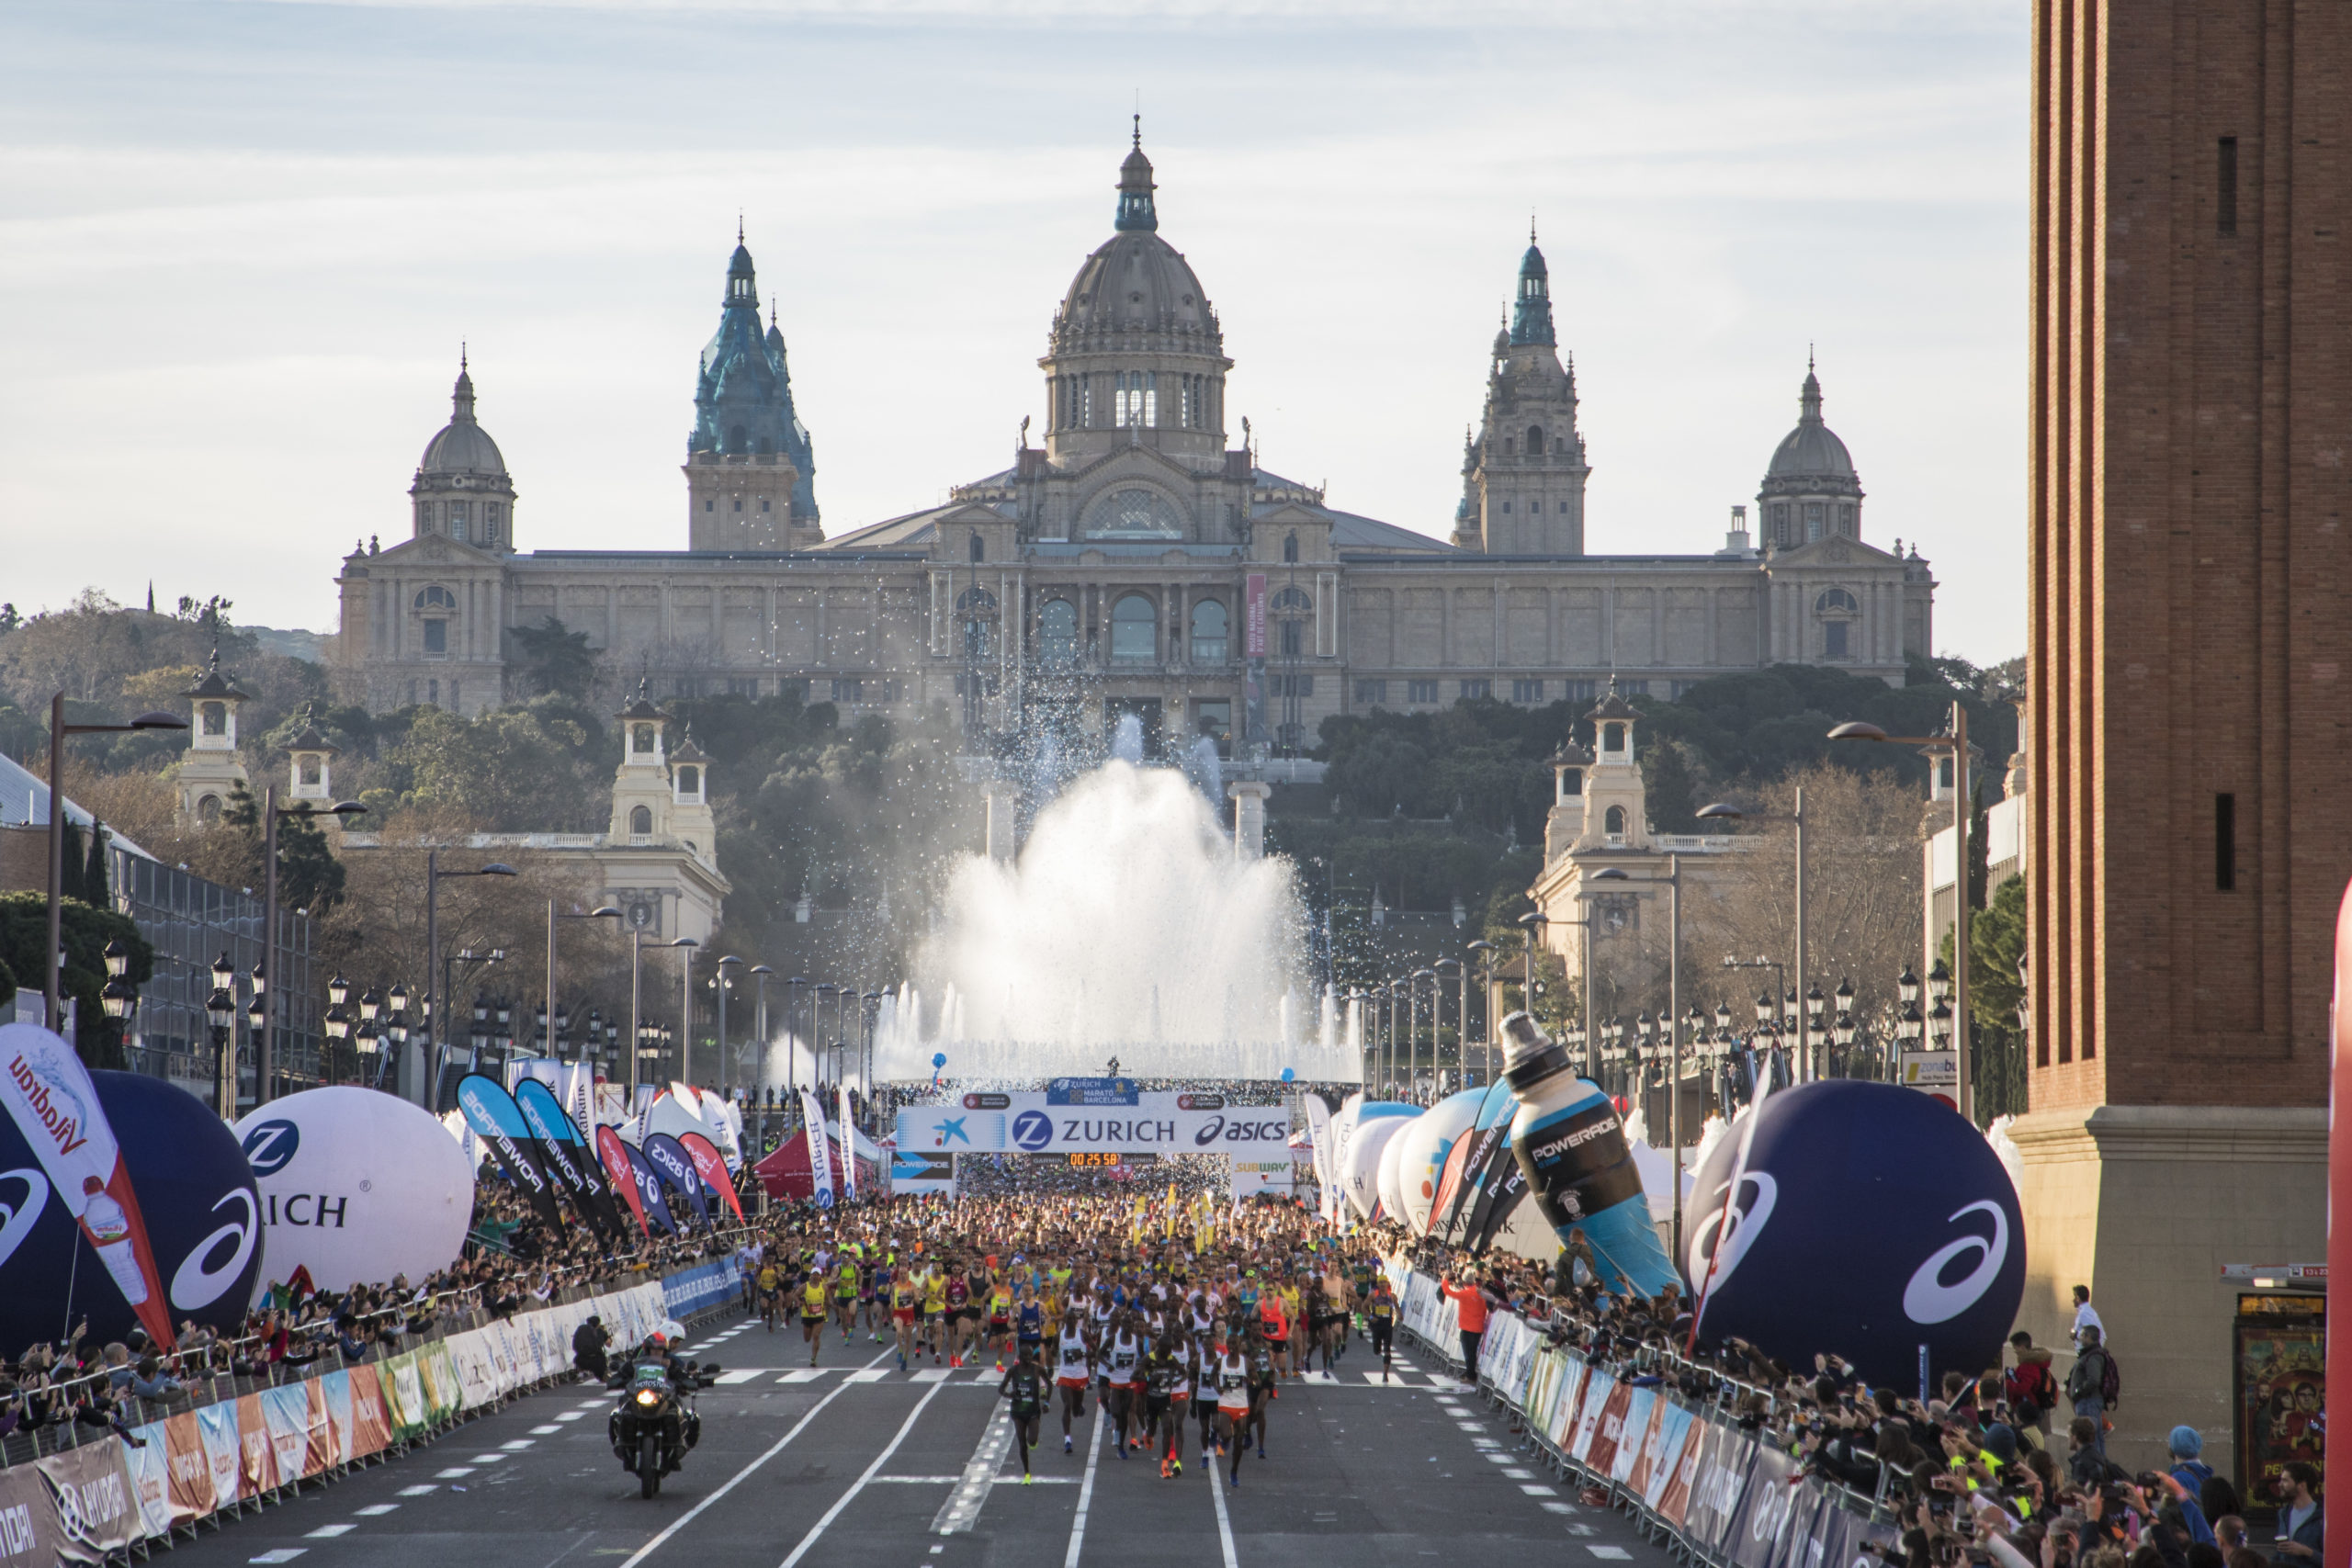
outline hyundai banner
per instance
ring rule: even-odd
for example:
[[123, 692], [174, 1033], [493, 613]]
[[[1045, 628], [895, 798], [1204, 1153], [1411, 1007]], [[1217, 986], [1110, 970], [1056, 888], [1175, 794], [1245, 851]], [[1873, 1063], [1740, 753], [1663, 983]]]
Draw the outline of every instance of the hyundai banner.
[[975, 1092], [964, 1093], [954, 1103], [908, 1108], [897, 1115], [896, 1147], [908, 1152], [1067, 1154], [1071, 1153], [1222, 1153], [1246, 1158], [1286, 1159], [1292, 1124], [1285, 1106], [1231, 1107], [1217, 1094], [1167, 1091], [1138, 1093], [1133, 1106], [1055, 1106], [1041, 1091]]

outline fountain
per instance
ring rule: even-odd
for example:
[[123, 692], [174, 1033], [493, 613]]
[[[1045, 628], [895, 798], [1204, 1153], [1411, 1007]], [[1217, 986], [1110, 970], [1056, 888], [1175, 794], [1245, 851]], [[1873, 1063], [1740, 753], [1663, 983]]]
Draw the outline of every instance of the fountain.
[[1336, 1032], [1327, 996], [1319, 1029], [1305, 1028], [1306, 927], [1288, 861], [1238, 858], [1204, 793], [1180, 769], [1142, 767], [1143, 727], [1136, 715], [1121, 715], [1110, 742], [1111, 760], [1073, 780], [1039, 810], [1025, 847], [1009, 864], [973, 855], [954, 868], [943, 901], [944, 918], [911, 965], [926, 994], [941, 998], [928, 1021], [910, 987], [876, 1045], [877, 1079], [931, 1078], [934, 1053], [947, 1055], [946, 1076], [966, 1080], [1022, 1081], [1100, 1075], [1114, 1055], [1125, 1073], [1146, 1077], [1278, 1078], [1286, 1067], [1305, 1080], [1354, 1080], [1358, 1055]]

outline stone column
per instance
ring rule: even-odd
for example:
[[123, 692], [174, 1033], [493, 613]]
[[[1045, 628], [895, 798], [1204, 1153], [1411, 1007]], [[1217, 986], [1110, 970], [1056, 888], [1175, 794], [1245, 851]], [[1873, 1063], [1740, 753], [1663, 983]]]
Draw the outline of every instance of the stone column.
[[1016, 818], [1018, 792], [1014, 783], [1005, 780], [990, 780], [986, 786], [986, 852], [990, 860], [1002, 863], [1012, 863], [1016, 850]]
[[1246, 860], [1262, 859], [1264, 840], [1264, 804], [1271, 793], [1271, 785], [1261, 781], [1245, 780], [1232, 783], [1227, 787], [1227, 793], [1234, 802], [1234, 842], [1236, 859]]

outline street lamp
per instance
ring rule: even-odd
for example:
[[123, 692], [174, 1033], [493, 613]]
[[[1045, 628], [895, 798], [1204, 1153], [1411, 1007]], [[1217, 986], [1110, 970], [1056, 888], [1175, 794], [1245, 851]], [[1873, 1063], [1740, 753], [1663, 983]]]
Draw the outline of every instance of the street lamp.
[[229, 955], [224, 952], [213, 963], [210, 973], [212, 987], [206, 1002], [206, 1015], [214, 1051], [214, 1073], [217, 1110], [224, 1121], [234, 1122], [234, 1058], [229, 1048], [232, 1041], [237, 1011], [233, 990], [236, 973]]
[[774, 973], [772, 967], [763, 964], [752, 966], [748, 972], [755, 983], [755, 1032], [758, 1048], [757, 1064], [757, 1088], [765, 1089], [767, 1081], [768, 1020], [764, 994], [765, 980]]
[[[1482, 1079], [1490, 1085], [1494, 1080], [1492, 998], [1492, 960], [1496, 950], [1492, 942], [1483, 940], [1476, 940], [1466, 945], [1465, 953], [1478, 955], [1485, 988], [1482, 1024]], [[1465, 959], [1463, 967], [1463, 987], [1462, 1036], [1466, 1043], [1470, 960]]]
[[1535, 995], [1534, 983], [1535, 952], [1542, 940], [1543, 928], [1549, 923], [1549, 918], [1539, 909], [1519, 917], [1518, 922], [1525, 931], [1523, 955], [1523, 1010], [1532, 1018], [1535, 1012]]
[[435, 988], [437, 951], [437, 885], [440, 880], [458, 877], [491, 876], [512, 877], [518, 874], [511, 865], [494, 862], [472, 870], [444, 872], [437, 867], [437, 848], [428, 849], [426, 906], [427, 991], [424, 999], [425, 1024], [424, 1069], [420, 1092], [421, 1104], [429, 1111], [435, 1110], [441, 1065], [442, 1016], [447, 1008], [437, 1005]]
[[729, 967], [741, 968], [746, 962], [739, 956], [729, 954], [718, 958], [714, 983], [717, 992], [718, 1021], [718, 1092], [723, 1100], [728, 1096], [730, 1080], [727, 1022], [727, 994], [735, 982]]
[[61, 997], [63, 814], [62, 742], [73, 735], [188, 728], [187, 721], [156, 710], [140, 716], [127, 725], [66, 724], [64, 717], [65, 694], [62, 689], [53, 695], [51, 705], [49, 803], [49, 862], [46, 900], [47, 939], [44, 983], [45, 1023], [54, 1031], [62, 1023]]
[[385, 998], [390, 1016], [385, 1032], [390, 1041], [395, 1056], [404, 1055], [410, 1033], [407, 1015], [411, 996], [404, 983], [396, 981]]
[[[621, 919], [624, 912], [614, 905], [602, 905], [583, 914], [559, 912], [555, 899], [551, 897], [548, 901], [547, 984], [546, 995], [549, 1007], [554, 1007], [557, 991], [557, 923], [559, 919]], [[555, 1037], [549, 1037], [549, 1055], [559, 1055], [554, 1049]], [[558, 1034], [569, 1033], [559, 1023]]]
[[[1673, 1149], [1673, 1211], [1671, 1256], [1680, 1258], [1682, 1244], [1681, 1174], [1684, 1157], [1682, 1118], [1681, 1031], [1677, 1018], [1680, 1009], [1679, 971], [1681, 882], [1679, 853], [1670, 853], [1668, 876], [1646, 880], [1664, 883], [1669, 893], [1669, 991], [1668, 1007], [1661, 1020], [1666, 1032], [1668, 1061], [1668, 1087], [1669, 1134]], [[1593, 881], [1630, 882], [1634, 879], [1623, 868], [1611, 866], [1594, 873]]]
[[1967, 894], [1967, 869], [1970, 863], [1969, 773], [1970, 765], [1966, 710], [1959, 701], [1952, 702], [1945, 734], [1930, 737], [1892, 737], [1877, 726], [1856, 722], [1839, 725], [1827, 733], [1830, 739], [1918, 746], [1939, 758], [1949, 756], [1952, 772], [1952, 806], [1956, 866], [1952, 962], [1950, 973], [1951, 1011], [1956, 1032], [1955, 1089], [1958, 1107], [1963, 1117], [1974, 1122], [1973, 1075], [1969, 1058], [1967, 1017], [1970, 913]]
[[681, 1014], [678, 1025], [678, 1037], [683, 1052], [678, 1062], [678, 1076], [681, 1080], [691, 1085], [692, 1013], [692, 953], [700, 944], [696, 939], [682, 936], [675, 939], [668, 945], [681, 953]]
[[[1793, 791], [1792, 808], [1788, 818], [1761, 819], [1788, 821], [1793, 828], [1793, 970], [1794, 992], [1804, 992], [1807, 983], [1805, 897], [1807, 886], [1804, 797], [1802, 786]], [[1749, 814], [1727, 803], [1717, 802], [1700, 808], [1694, 815], [1700, 818], [1737, 821]], [[1810, 1030], [1801, 1048], [1797, 1081], [1804, 1082], [1810, 1072]]]

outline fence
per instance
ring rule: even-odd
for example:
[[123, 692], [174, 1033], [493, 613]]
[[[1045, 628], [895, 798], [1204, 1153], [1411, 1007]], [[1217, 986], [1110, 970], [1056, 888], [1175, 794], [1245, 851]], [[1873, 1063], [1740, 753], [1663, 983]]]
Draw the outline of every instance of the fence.
[[733, 1257], [660, 1280], [523, 1314], [441, 1337], [391, 1358], [275, 1386], [257, 1387], [133, 1428], [138, 1446], [110, 1436], [0, 1471], [0, 1558], [63, 1563], [125, 1562], [291, 1495], [301, 1483], [335, 1479], [356, 1465], [381, 1461], [445, 1432], [511, 1393], [571, 1375], [572, 1333], [593, 1314], [602, 1317], [615, 1345], [635, 1345], [665, 1319], [719, 1311], [736, 1300], [741, 1269]]
[[[1869, 1549], [1896, 1541], [1897, 1526], [1857, 1495], [1806, 1472], [1786, 1450], [1737, 1425], [1713, 1405], [1693, 1403], [1662, 1382], [1643, 1387], [1559, 1347], [1514, 1314], [1490, 1315], [1478, 1354], [1480, 1385], [1520, 1417], [1532, 1446], [1560, 1473], [1608, 1491], [1610, 1505], [1626, 1507], [1653, 1539], [1711, 1568], [1883, 1568]], [[1390, 1265], [1404, 1331], [1456, 1368], [1462, 1366], [1455, 1304], [1441, 1293], [1436, 1280], [1401, 1264]]]

